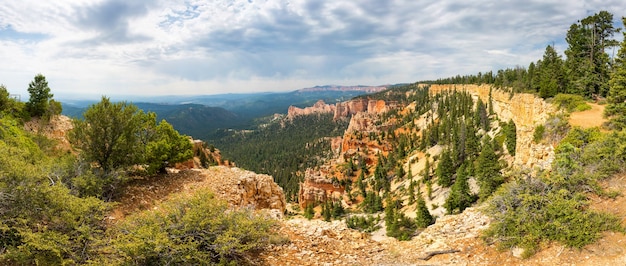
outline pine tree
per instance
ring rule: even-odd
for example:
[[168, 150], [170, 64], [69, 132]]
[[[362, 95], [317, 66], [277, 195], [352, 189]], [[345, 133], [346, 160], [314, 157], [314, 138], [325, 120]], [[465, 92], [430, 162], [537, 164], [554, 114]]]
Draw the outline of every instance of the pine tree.
[[477, 161], [477, 165], [475, 170], [480, 190], [479, 191], [479, 197], [481, 201], [484, 200], [492, 194], [504, 181], [502, 174], [500, 172], [501, 168], [498, 157], [495, 153], [492, 141], [488, 136], [485, 136], [483, 143], [483, 147]]
[[366, 196], [366, 187], [364, 181], [363, 183], [364, 177], [364, 173], [365, 172], [361, 171], [357, 180], [357, 186], [361, 195], [364, 197]]
[[335, 218], [341, 217], [345, 212], [345, 211], [341, 202], [342, 201], [336, 201], [338, 202], [333, 202], [332, 207], [332, 217]]
[[313, 218], [315, 213], [313, 204], [311, 203], [310, 203], [305, 206], [304, 217], [308, 219], [309, 220]]
[[331, 222], [332, 214], [332, 210], [331, 212], [332, 206], [330, 202], [331, 201], [327, 201], [323, 204], [322, 205], [322, 215], [325, 221], [329, 222], [330, 220]]
[[548, 45], [543, 56], [541, 70], [539, 78], [539, 89], [540, 97], [545, 98], [549, 98], [555, 96], [557, 93], [564, 92], [563, 67], [563, 61], [560, 55], [559, 56], [553, 46]]
[[[626, 128], [626, 30], [624, 33], [624, 39], [621, 43], [616, 59], [615, 57], [614, 71], [612, 72], [609, 84], [610, 88], [607, 100], [608, 104], [606, 107], [604, 115], [609, 119], [609, 127], [614, 129], [621, 130]], [[626, 24], [626, 16], [622, 20], [625, 26]]]
[[513, 120], [510, 120], [504, 127], [504, 132], [506, 139], [505, 143], [508, 151], [510, 155], [515, 156], [515, 152], [517, 140], [516, 130], [516, 126]]
[[438, 179], [437, 181], [439, 185], [445, 187], [449, 187], [452, 183], [452, 178], [455, 171], [452, 159], [449, 151], [444, 151], [441, 156], [441, 159], [436, 170], [436, 172]]
[[568, 93], [577, 94], [590, 97], [594, 94], [598, 94], [602, 96], [606, 96], [608, 92], [607, 82], [609, 79], [609, 71], [610, 59], [604, 49], [618, 45], [617, 41], [612, 38], [614, 33], [618, 31], [613, 25], [613, 15], [605, 10], [581, 20], [577, 23], [571, 25], [566, 36], [568, 47], [565, 53], [567, 57], [565, 64], [568, 74]]
[[30, 95], [29, 100], [26, 104], [26, 108], [32, 117], [39, 117], [43, 116], [48, 109], [49, 103], [53, 96], [46, 80], [45, 75], [39, 74], [35, 76], [33, 81], [29, 83], [28, 89], [27, 89]]
[[470, 190], [468, 180], [468, 174], [466, 170], [466, 164], [462, 164], [457, 171], [457, 176], [454, 185], [452, 186], [450, 194], [446, 200], [444, 206], [449, 214], [454, 213], [455, 210], [459, 210], [459, 212], [462, 212], [473, 203], [474, 197], [470, 194]]
[[418, 228], [425, 228], [434, 223], [435, 221], [431, 214], [430, 213], [422, 196], [420, 195], [419, 194], [417, 201], [417, 206], [415, 222]]
[[411, 178], [409, 181], [409, 184], [410, 182], [408, 190], [409, 198], [409, 205], [413, 204], [415, 201], [415, 191], [414, 186], [415, 188], [415, 183]]

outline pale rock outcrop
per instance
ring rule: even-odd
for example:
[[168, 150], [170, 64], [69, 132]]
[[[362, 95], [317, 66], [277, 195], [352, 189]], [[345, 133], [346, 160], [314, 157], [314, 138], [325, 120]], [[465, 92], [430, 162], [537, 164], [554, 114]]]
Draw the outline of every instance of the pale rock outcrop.
[[286, 208], [286, 201], [283, 189], [274, 182], [271, 176], [263, 174], [257, 174], [253, 172], [233, 167], [217, 166], [202, 171], [206, 177], [205, 183], [210, 184], [210, 187], [222, 198], [228, 201], [231, 205], [243, 207], [251, 207], [257, 209], [267, 209], [278, 210], [282, 215]]
[[522, 93], [511, 94], [507, 92], [493, 88], [489, 85], [476, 85], [470, 84], [464, 85], [442, 84], [433, 84], [428, 91], [433, 94], [449, 90], [466, 91], [475, 97], [479, 98], [486, 103], [489, 101], [489, 93], [491, 92], [494, 111], [501, 120], [506, 122], [511, 119], [515, 122], [517, 129], [517, 137], [516, 154], [513, 164], [517, 166], [524, 167], [532, 169], [536, 167], [543, 169], [548, 169], [554, 160], [554, 147], [550, 145], [534, 143], [533, 138], [533, 134], [536, 126], [544, 124], [550, 116], [556, 112], [556, 108], [542, 99], [532, 94]]
[[256, 174], [252, 172], [246, 171], [239, 177], [238, 184], [238, 188], [241, 192], [241, 198], [238, 205], [243, 206], [253, 205], [257, 208], [280, 210], [282, 214], [286, 208], [286, 203], [285, 196], [283, 192], [283, 189], [274, 182], [272, 177], [268, 175]]
[[338, 195], [334, 192], [339, 192], [339, 196], [345, 189], [336, 183], [334, 183], [332, 179], [327, 178], [328, 174], [321, 170], [306, 169], [304, 182], [300, 184], [300, 188], [298, 196], [298, 201], [301, 207], [303, 208], [312, 203], [323, 202], [333, 197], [333, 194]]
[[58, 142], [55, 148], [62, 151], [71, 151], [71, 145], [68, 139], [68, 132], [73, 129], [73, 125], [70, 118], [66, 116], [62, 115], [55, 115], [47, 123], [40, 118], [34, 118], [28, 122], [24, 123], [24, 130], [30, 132], [37, 134], [41, 134]]
[[335, 112], [335, 105], [331, 104], [327, 104], [322, 100], [317, 101], [314, 105], [310, 107], [300, 108], [295, 106], [291, 106], [288, 108], [288, 112], [287, 117], [291, 119], [297, 116], [316, 114], [331, 113]]

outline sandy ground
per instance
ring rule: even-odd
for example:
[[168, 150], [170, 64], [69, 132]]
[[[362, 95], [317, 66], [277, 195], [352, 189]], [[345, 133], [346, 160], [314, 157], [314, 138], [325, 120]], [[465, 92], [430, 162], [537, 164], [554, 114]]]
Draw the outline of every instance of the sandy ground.
[[588, 103], [592, 108], [592, 109], [580, 112], [571, 113], [569, 122], [573, 126], [578, 126], [583, 128], [600, 127], [606, 120], [603, 116], [605, 105], [600, 105], [593, 103]]

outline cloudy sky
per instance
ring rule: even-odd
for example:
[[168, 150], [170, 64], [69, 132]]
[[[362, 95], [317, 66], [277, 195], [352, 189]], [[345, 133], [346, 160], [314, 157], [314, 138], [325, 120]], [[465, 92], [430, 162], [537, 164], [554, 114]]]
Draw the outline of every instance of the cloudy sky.
[[554, 43], [561, 54], [565, 48], [564, 37], [570, 25], [578, 20], [602, 10], [612, 12], [617, 26], [622, 27], [620, 18], [626, 15], [626, 0], [507, 1], [407, 0], [207, 0], [202, 1], [190, 0], [60, 0], [50, 1], [28, 0], [0, 0], [0, 84], [6, 85], [10, 92], [27, 95], [26, 88], [37, 73], [45, 74], [55, 95], [125, 95], [206, 94], [266, 91], [285, 91], [325, 84], [355, 85], [359, 84], [374, 85], [401, 83], [527, 65], [541, 57], [546, 45]]

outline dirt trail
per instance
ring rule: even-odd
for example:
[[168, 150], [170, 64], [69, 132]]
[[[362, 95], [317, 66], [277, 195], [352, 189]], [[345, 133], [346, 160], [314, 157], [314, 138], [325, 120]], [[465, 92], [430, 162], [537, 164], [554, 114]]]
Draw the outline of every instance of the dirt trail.
[[584, 128], [599, 127], [607, 120], [603, 116], [604, 111], [605, 107], [604, 105], [600, 105], [593, 103], [588, 103], [592, 108], [592, 109], [580, 112], [571, 113], [569, 122], [573, 126], [578, 126]]

